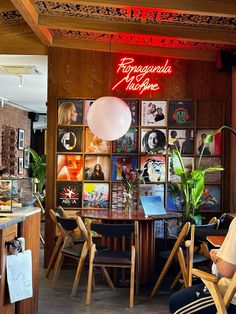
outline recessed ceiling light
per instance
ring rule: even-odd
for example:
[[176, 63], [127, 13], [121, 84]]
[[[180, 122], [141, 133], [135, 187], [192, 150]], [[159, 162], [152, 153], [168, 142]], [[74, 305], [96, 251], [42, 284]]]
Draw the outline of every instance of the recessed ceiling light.
[[20, 65], [0, 65], [0, 75], [42, 75], [42, 73], [38, 70], [36, 66]]

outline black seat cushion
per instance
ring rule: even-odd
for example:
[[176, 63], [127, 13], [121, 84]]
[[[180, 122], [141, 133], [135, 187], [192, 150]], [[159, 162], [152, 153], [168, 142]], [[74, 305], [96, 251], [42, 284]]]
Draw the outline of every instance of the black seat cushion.
[[130, 251], [124, 251], [126, 252], [120, 251], [116, 251], [108, 250], [109, 249], [97, 252], [94, 258], [94, 264], [98, 265], [101, 264], [108, 264], [113, 265], [111, 264], [118, 265], [116, 264], [125, 265], [130, 265], [131, 263], [131, 256]]

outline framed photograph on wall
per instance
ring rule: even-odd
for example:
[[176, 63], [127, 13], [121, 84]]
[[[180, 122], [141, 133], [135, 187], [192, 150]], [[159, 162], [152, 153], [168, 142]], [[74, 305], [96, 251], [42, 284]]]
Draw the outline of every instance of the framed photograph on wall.
[[195, 116], [195, 104], [193, 101], [185, 100], [177, 101], [179, 100], [170, 100], [169, 103], [168, 124], [171, 126], [194, 126]]
[[61, 206], [71, 208], [80, 208], [82, 205], [82, 183], [80, 182], [71, 182], [65, 181], [63, 182], [57, 182], [56, 187], [56, 191], [57, 199], [56, 197], [57, 202], [57, 206]]
[[29, 169], [30, 161], [30, 148], [25, 148], [24, 151], [24, 167], [25, 169]]
[[58, 99], [58, 125], [82, 125], [83, 123], [83, 100], [81, 99]]
[[19, 128], [18, 131], [18, 148], [19, 150], [23, 150], [24, 148], [24, 131], [25, 133], [24, 129]]
[[23, 157], [19, 157], [18, 160], [18, 174], [23, 174]]

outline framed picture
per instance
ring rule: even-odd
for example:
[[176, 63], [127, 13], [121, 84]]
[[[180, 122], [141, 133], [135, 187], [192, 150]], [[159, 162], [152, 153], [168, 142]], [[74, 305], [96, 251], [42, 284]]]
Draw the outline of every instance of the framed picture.
[[168, 144], [170, 151], [172, 151], [176, 148], [180, 151], [182, 155], [186, 155], [188, 154], [192, 155], [194, 152], [194, 146], [193, 129], [169, 129]]
[[164, 154], [166, 151], [166, 130], [164, 129], [157, 129], [151, 128], [153, 129], [142, 129], [141, 132], [141, 152], [144, 153], [151, 153], [155, 152], [157, 154]]
[[23, 150], [24, 148], [24, 131], [25, 133], [24, 129], [20, 129], [22, 128], [18, 129], [18, 148], [19, 150]]
[[80, 181], [82, 180], [83, 168], [83, 156], [79, 154], [58, 154], [57, 157], [57, 180], [62, 181]]
[[130, 128], [125, 135], [118, 139], [112, 142], [112, 149], [113, 153], [133, 153], [137, 152], [138, 144], [138, 132], [137, 128]]
[[145, 183], [150, 182], [154, 182], [165, 181], [166, 171], [165, 157], [153, 155], [150, 156], [141, 156], [140, 165], [140, 167], [142, 171], [142, 179], [143, 179]]
[[81, 152], [82, 150], [82, 127], [68, 126], [66, 127], [58, 127], [57, 132], [57, 151], [60, 152]]
[[131, 126], [137, 126], [139, 121], [138, 117], [139, 109], [139, 100], [125, 99], [124, 101], [127, 103], [130, 109], [131, 113]]
[[87, 180], [92, 180], [96, 181], [105, 180], [109, 180], [110, 178], [110, 160], [109, 156], [95, 155], [86, 155], [84, 161], [84, 179]]
[[61, 206], [71, 208], [80, 208], [82, 205], [82, 183], [80, 182], [70, 182], [64, 181], [66, 182], [57, 182], [56, 190], [57, 192], [57, 206]]
[[30, 161], [30, 150], [29, 148], [25, 148], [24, 151], [24, 167], [25, 169], [29, 169]]
[[109, 208], [109, 183], [84, 183], [83, 202], [84, 208]]
[[18, 174], [23, 174], [23, 157], [19, 157], [18, 160]]
[[170, 101], [169, 102], [169, 107], [168, 122], [170, 126], [192, 126], [194, 125], [195, 117], [195, 105], [193, 101], [183, 100], [184, 101], [172, 100]]
[[81, 99], [58, 99], [58, 125], [82, 125], [83, 123], [83, 100]]
[[86, 128], [85, 133], [85, 152], [92, 153], [110, 153], [111, 149], [111, 142], [99, 138], [91, 132], [89, 128]]
[[166, 126], [167, 122], [167, 116], [166, 118], [167, 112], [167, 102], [165, 101], [153, 101], [147, 100], [149, 101], [142, 101], [141, 106], [142, 112], [141, 110], [141, 115], [142, 119], [141, 124], [143, 126]]
[[113, 181], [122, 180], [121, 170], [125, 165], [128, 169], [128, 171], [131, 169], [136, 169], [137, 167], [137, 156], [129, 156], [125, 155], [127, 156], [112, 156], [112, 179]]
[[[221, 166], [221, 158], [215, 157], [202, 157], [201, 162], [199, 166], [199, 169], [204, 169], [217, 166]], [[213, 183], [220, 184], [221, 182], [221, 171], [216, 171], [212, 172], [206, 172], [205, 175], [205, 183]], [[197, 165], [199, 161], [199, 158], [196, 159]]]
[[91, 105], [92, 105], [95, 100], [94, 98], [93, 100], [91, 99], [89, 100], [85, 100], [84, 107], [84, 125], [86, 126], [88, 125], [87, 120], [87, 114], [89, 110]]
[[204, 142], [207, 135], [211, 135], [212, 134], [214, 130], [208, 129], [200, 129], [202, 130], [197, 130], [196, 138], [195, 149], [197, 155], [201, 155], [200, 154], [204, 146], [203, 156], [220, 156], [221, 154], [221, 133], [219, 133], [214, 136], [213, 137], [213, 141], [204, 145]]

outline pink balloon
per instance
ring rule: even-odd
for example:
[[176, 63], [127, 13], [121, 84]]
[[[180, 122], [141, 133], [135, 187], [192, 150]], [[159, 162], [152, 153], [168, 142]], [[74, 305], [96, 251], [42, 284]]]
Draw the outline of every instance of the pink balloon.
[[98, 137], [105, 140], [115, 140], [121, 137], [126, 134], [131, 124], [131, 114], [129, 106], [122, 100], [120, 98], [114, 97], [105, 96], [98, 99], [92, 104], [88, 111], [87, 115], [87, 119], [88, 125], [92, 133], [93, 133]]

